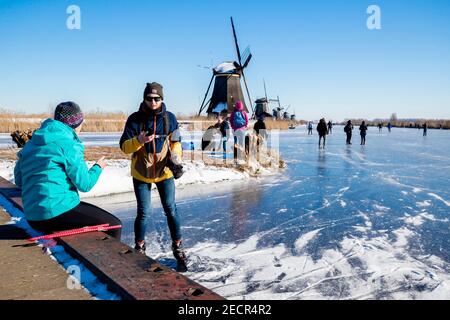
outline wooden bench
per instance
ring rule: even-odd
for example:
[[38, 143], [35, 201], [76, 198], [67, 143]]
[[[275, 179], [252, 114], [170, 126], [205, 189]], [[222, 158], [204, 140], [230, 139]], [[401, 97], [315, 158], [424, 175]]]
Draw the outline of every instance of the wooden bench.
[[[62, 245], [69, 254], [80, 261], [103, 282], [107, 285], [110, 290], [116, 293], [124, 299], [131, 300], [223, 300], [224, 298], [184, 276], [148, 257], [138, 253], [137, 251], [102, 232], [94, 232], [65, 237], [58, 239], [58, 243]], [[0, 176], [0, 193], [15, 205], [19, 210], [23, 211], [21, 194], [21, 190], [4, 178]]]

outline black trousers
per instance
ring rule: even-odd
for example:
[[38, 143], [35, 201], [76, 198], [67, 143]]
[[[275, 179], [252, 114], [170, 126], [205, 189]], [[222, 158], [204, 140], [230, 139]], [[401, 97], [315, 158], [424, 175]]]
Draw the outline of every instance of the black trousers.
[[349, 144], [351, 143], [352, 135], [351, 133], [347, 133], [346, 136], [347, 136], [346, 143]]
[[[29, 225], [34, 229], [47, 234], [59, 231], [81, 228], [87, 226], [91, 226], [109, 223], [111, 226], [122, 225], [121, 220], [108, 212], [100, 208], [88, 203], [80, 202], [80, 204], [71, 210], [51, 219], [40, 221], [28, 221]], [[121, 228], [119, 229], [115, 229], [105, 232], [109, 235], [120, 240], [121, 236]]]

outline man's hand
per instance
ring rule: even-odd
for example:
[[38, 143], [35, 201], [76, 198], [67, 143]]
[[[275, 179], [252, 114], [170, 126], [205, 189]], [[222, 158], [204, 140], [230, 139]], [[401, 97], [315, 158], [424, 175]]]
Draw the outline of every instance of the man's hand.
[[145, 131], [142, 131], [139, 135], [137, 139], [138, 139], [139, 143], [144, 144], [145, 144], [154, 140], [155, 136], [153, 135], [147, 136]]
[[98, 160], [97, 159], [96, 164], [100, 166], [102, 170], [103, 169], [107, 166], [107, 164], [105, 160], [105, 156], [103, 156]]

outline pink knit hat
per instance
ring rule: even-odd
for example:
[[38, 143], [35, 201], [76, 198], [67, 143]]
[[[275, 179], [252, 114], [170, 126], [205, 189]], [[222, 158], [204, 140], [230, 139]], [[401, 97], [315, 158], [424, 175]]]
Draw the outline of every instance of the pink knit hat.
[[235, 105], [236, 110], [241, 111], [244, 109], [244, 106], [242, 102], [241, 101], [237, 101]]

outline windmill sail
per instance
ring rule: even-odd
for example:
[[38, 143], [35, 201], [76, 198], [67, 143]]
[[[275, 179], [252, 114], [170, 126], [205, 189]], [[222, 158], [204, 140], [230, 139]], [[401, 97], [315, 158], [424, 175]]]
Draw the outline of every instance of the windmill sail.
[[[230, 62], [224, 62], [213, 68], [213, 75], [211, 81], [200, 108], [199, 115], [207, 107], [207, 114], [210, 116], [226, 109], [230, 113], [232, 112], [237, 101], [241, 101], [244, 105], [244, 110], [248, 113], [249, 109], [245, 100], [241, 84], [241, 77], [244, 83], [248, 98], [253, 113], [252, 102], [245, 78], [244, 70], [248, 65], [252, 57], [252, 56], [249, 46], [245, 49], [242, 56], [240, 52], [233, 20], [231, 17], [231, 22], [238, 61]], [[211, 84], [214, 81], [211, 97], [209, 103], [205, 103]]]

